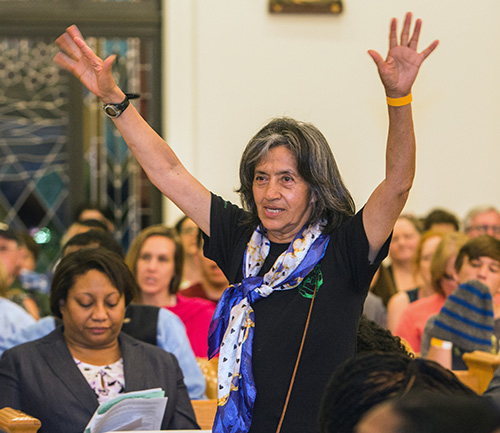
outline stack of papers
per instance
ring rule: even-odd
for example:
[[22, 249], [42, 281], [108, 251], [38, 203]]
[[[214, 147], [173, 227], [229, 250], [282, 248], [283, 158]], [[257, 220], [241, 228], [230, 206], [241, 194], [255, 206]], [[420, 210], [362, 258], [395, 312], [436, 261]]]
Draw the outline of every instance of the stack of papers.
[[86, 428], [84, 433], [102, 433], [114, 431], [143, 431], [160, 430], [167, 402], [164, 391], [160, 388], [155, 388], [146, 390], [124, 393], [100, 405], [92, 417]]

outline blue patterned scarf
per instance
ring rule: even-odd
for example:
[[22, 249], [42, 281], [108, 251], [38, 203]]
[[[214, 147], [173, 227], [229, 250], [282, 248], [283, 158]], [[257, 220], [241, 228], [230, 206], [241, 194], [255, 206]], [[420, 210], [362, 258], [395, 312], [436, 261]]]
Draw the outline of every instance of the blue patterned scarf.
[[275, 290], [287, 290], [297, 287], [323, 257], [330, 237], [322, 233], [324, 222], [307, 225], [298, 233], [286, 251], [279, 256], [270, 270], [262, 277], [258, 276], [270, 249], [270, 242], [264, 228], [257, 227], [246, 247], [243, 263], [243, 282], [228, 286], [218, 304], [211, 323], [209, 333], [209, 359], [219, 353], [218, 376], [218, 406], [212, 431], [224, 433], [243, 433], [249, 430], [251, 423], [256, 391], [252, 370], [252, 344], [254, 328], [254, 312], [252, 305], [259, 300], [268, 296]]

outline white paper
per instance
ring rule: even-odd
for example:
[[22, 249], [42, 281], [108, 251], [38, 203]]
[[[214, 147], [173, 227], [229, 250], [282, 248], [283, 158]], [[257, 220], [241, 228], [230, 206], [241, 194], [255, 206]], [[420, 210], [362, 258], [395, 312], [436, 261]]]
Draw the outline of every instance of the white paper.
[[115, 403], [107, 402], [103, 405], [112, 406], [103, 413], [98, 409], [93, 416], [86, 428], [84, 433], [102, 433], [116, 431], [137, 431], [160, 430], [167, 402], [168, 397], [144, 398], [140, 396], [148, 395], [148, 391], [135, 392], [137, 393], [124, 394], [118, 397], [125, 398]]

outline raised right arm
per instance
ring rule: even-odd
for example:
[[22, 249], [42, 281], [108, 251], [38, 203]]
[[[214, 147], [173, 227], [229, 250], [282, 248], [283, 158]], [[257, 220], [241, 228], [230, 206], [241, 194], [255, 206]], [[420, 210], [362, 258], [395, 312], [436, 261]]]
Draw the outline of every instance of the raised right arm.
[[[210, 207], [211, 197], [209, 192], [183, 165], [170, 147], [148, 124], [140, 115], [131, 103], [128, 108], [117, 118], [113, 121], [132, 152], [154, 185], [168, 198], [173, 202], [208, 235], [210, 235]], [[92, 92], [101, 99], [103, 103], [120, 103], [125, 99], [125, 95], [115, 82], [112, 75], [112, 66], [115, 56], [111, 56], [103, 61], [88, 47], [76, 26], [71, 26], [55, 41], [61, 50], [53, 59], [58, 65], [72, 73]]]

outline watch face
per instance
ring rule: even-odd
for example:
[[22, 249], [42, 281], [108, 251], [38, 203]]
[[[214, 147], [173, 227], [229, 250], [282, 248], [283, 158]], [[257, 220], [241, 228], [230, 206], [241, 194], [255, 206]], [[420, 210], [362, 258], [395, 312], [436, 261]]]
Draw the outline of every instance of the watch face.
[[118, 117], [121, 112], [119, 109], [118, 109], [113, 105], [109, 104], [104, 106], [104, 110], [105, 112], [108, 116], [113, 118]]
[[112, 103], [105, 104], [103, 107], [104, 110], [106, 115], [111, 118], [116, 118], [120, 116], [124, 110], [128, 107], [129, 103], [129, 96], [127, 93], [124, 101], [121, 102], [116, 104]]

